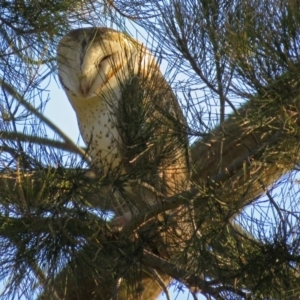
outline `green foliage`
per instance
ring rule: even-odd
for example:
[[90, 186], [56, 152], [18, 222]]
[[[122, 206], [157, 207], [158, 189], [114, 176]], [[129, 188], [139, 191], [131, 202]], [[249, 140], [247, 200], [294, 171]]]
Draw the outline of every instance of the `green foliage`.
[[[19, 293], [30, 299], [38, 296], [46, 298], [56, 293], [69, 299], [86, 299], [94, 294], [108, 295], [113, 290], [122, 299], [129, 299], [139, 288], [138, 283], [141, 278], [156, 277], [150, 270], [156, 269], [161, 279], [172, 277], [210, 299], [294, 299], [299, 297], [299, 186], [298, 182], [299, 144], [299, 71], [300, 17], [298, 0], [254, 1], [171, 0], [167, 1], [16, 1], [1, 1], [0, 12], [0, 138], [0, 280], [7, 280], [2, 299], [15, 299]], [[48, 99], [45, 81], [50, 79], [55, 69], [55, 53], [58, 39], [70, 29], [79, 26], [112, 23], [122, 30], [128, 19], [147, 31], [156, 42], [152, 47], [168, 64], [166, 74], [176, 95], [181, 101], [187, 119], [192, 155], [192, 182], [190, 190], [167, 199], [153, 207], [139, 210], [134, 218], [120, 230], [105, 220], [109, 203], [114, 198], [111, 178], [88, 171], [89, 160], [84, 149], [79, 148], [42, 113]], [[189, 207], [193, 200], [195, 204], [194, 221], [196, 228], [188, 240], [179, 235], [176, 217], [167, 218], [164, 212], [185, 205]], [[143, 148], [142, 127], [134, 126], [147, 118], [145, 108], [141, 106], [141, 114], [128, 110], [128, 114], [136, 113], [133, 123], [126, 120], [123, 130], [131, 131], [127, 139], [136, 139], [136, 143]], [[182, 253], [172, 251], [171, 247], [178, 248]]]

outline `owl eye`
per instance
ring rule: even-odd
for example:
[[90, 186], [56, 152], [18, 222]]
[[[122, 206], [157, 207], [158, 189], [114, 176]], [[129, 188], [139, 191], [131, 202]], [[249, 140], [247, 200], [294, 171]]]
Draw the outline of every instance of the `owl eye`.
[[112, 54], [108, 55], [107, 55], [102, 58], [100, 63], [108, 59], [114, 55]]
[[101, 59], [98, 64], [98, 68], [100, 68], [102, 63], [107, 60], [114, 55], [112, 54], [108, 54], [110, 55], [107, 55], [102, 58]]

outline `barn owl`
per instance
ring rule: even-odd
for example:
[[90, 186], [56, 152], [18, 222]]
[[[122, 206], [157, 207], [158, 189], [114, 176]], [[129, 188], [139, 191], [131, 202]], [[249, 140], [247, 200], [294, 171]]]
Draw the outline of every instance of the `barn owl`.
[[[136, 41], [124, 34], [111, 29], [103, 28], [86, 28], [73, 30], [60, 41], [58, 48], [58, 71], [59, 79], [76, 114], [82, 137], [89, 149], [93, 164], [103, 175], [114, 175], [122, 178], [126, 187], [126, 180], [145, 182], [144, 186], [154, 188], [158, 195], [170, 196], [186, 189], [189, 181], [187, 141], [185, 130], [185, 121], [176, 98], [163, 77], [153, 56], [148, 49]], [[118, 207], [109, 207], [117, 214], [122, 214]], [[154, 200], [148, 197], [144, 204], [153, 204]]]
[[81, 135], [88, 148], [92, 167], [96, 168], [103, 178], [110, 178], [109, 182], [114, 190], [114, 199], [109, 203], [98, 203], [100, 207], [114, 212], [117, 218], [130, 218], [131, 215], [148, 206], [150, 207], [162, 198], [177, 194], [187, 189], [189, 182], [189, 160], [186, 130], [186, 124], [178, 102], [175, 96], [160, 71], [157, 62], [149, 50], [137, 41], [122, 33], [108, 28], [84, 28], [71, 31], [59, 41], [57, 58], [59, 80], [76, 114]]

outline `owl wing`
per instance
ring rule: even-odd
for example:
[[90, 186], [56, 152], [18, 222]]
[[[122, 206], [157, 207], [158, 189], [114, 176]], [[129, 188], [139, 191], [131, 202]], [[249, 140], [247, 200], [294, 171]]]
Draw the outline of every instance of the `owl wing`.
[[188, 188], [189, 184], [189, 155], [187, 133], [187, 126], [178, 102], [174, 94], [158, 69], [148, 77], [143, 74], [139, 76], [133, 76], [121, 86], [122, 94], [117, 111], [117, 125], [121, 139], [119, 145], [119, 149], [128, 181], [129, 180], [142, 182], [146, 185], [150, 185], [160, 195], [165, 197], [180, 193]]

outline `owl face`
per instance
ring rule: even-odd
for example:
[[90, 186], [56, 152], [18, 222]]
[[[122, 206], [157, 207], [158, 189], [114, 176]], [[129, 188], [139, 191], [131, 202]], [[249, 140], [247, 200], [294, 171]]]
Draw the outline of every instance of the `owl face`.
[[100, 95], [108, 88], [112, 90], [122, 81], [130, 76], [151, 65], [148, 61], [154, 62], [154, 58], [147, 49], [137, 42], [122, 34], [113, 30], [105, 28], [88, 28], [84, 30], [73, 30], [60, 41], [58, 48], [58, 73], [60, 81], [69, 96], [72, 98], [76, 97], [86, 99]]

